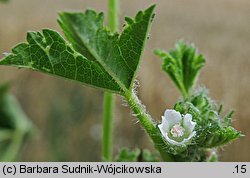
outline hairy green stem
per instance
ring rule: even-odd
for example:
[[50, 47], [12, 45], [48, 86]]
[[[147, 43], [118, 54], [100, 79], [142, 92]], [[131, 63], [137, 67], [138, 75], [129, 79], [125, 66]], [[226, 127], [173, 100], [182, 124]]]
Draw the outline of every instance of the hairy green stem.
[[[102, 159], [105, 161], [112, 161], [112, 128], [113, 120], [114, 101], [113, 97], [115, 97], [110, 93], [106, 92], [104, 93], [103, 110], [103, 130], [102, 155]], [[108, 5], [108, 17], [109, 27], [111, 31], [112, 32], [116, 32], [118, 29], [118, 0], [109, 0]]]
[[155, 123], [152, 118], [147, 112], [145, 108], [141, 103], [137, 96], [133, 93], [129, 92], [126, 95], [125, 93], [125, 97], [129, 105], [140, 122], [154, 143], [155, 144], [155, 148], [159, 151], [163, 160], [168, 162], [173, 161], [173, 159], [171, 155], [167, 153], [165, 149], [164, 148], [164, 143]]

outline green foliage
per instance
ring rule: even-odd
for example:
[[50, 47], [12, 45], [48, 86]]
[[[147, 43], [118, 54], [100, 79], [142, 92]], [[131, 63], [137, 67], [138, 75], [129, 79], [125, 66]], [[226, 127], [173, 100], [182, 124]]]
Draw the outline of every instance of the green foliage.
[[[219, 147], [224, 145], [240, 137], [241, 133], [233, 128], [231, 124], [233, 112], [229, 112], [225, 117], [221, 116], [222, 106], [218, 106], [214, 101], [212, 101], [205, 90], [197, 90], [192, 94], [200, 69], [205, 65], [205, 58], [199, 53], [194, 45], [190, 45], [182, 41], [178, 41], [175, 48], [167, 52], [157, 50], [154, 52], [163, 59], [162, 69], [170, 76], [183, 96], [183, 99], [175, 104], [174, 109], [182, 114], [192, 114], [192, 120], [196, 122], [195, 130], [196, 134], [187, 144], [176, 145], [167, 141], [160, 132], [158, 127], [153, 120], [132, 90], [137, 73], [148, 32], [153, 16], [154, 5], [147, 9], [138, 13], [134, 19], [126, 17], [126, 23], [121, 34], [115, 33], [111, 33], [103, 24], [104, 18], [103, 13], [97, 13], [92, 10], [88, 10], [84, 13], [78, 12], [71, 13], [67, 12], [62, 12], [58, 21], [68, 41], [64, 40], [62, 36], [57, 32], [49, 29], [45, 29], [41, 32], [29, 32], [27, 35], [27, 43], [21, 43], [13, 48], [12, 52], [0, 61], [0, 65], [7, 65], [30, 69], [80, 82], [84, 84], [111, 92], [123, 95], [141, 123], [153, 141], [161, 156], [164, 161], [217, 161], [217, 156], [215, 150]], [[116, 161], [158, 161], [158, 156], [146, 150], [135, 149], [131, 151], [124, 147], [116, 157]], [[19, 126], [25, 124], [15, 124], [17, 120], [9, 120], [2, 122], [3, 127], [16, 130]], [[19, 112], [18, 116], [25, 120], [25, 116], [21, 111], [15, 108], [14, 110]], [[7, 106], [11, 110], [10, 105], [4, 103], [2, 109]], [[8, 132], [3, 133], [2, 135], [8, 135]], [[8, 100], [9, 103], [13, 102], [12, 100]]]
[[119, 162], [135, 162], [137, 161], [140, 154], [140, 149], [137, 148], [133, 150], [129, 150], [128, 148], [122, 148], [119, 152], [117, 156], [115, 158], [116, 161]]
[[143, 12], [141, 11], [136, 15], [135, 19], [126, 18], [127, 23], [122, 33], [119, 36], [117, 33], [113, 34], [103, 26], [103, 21], [104, 17], [102, 13], [97, 14], [94, 10], [88, 10], [84, 13], [70, 13], [66, 12], [60, 13], [59, 23], [63, 30], [67, 38], [71, 44], [65, 41], [57, 32], [45, 28], [41, 33], [29, 32], [27, 35], [27, 43], [22, 43], [13, 48], [12, 53], [0, 61], [0, 65], [9, 65], [16, 66], [20, 68], [27, 68], [81, 82], [85, 84], [120, 94], [131, 91], [132, 87], [137, 71], [147, 34], [152, 18], [154, 6], [152, 6]]
[[158, 154], [153, 152], [152, 154], [149, 150], [145, 149], [143, 149], [142, 153], [142, 157], [144, 162], [158, 162], [159, 160], [159, 155]]
[[[145, 108], [134, 94], [132, 90], [135, 79], [150, 25], [153, 17], [153, 12], [155, 4], [144, 11], [140, 11], [134, 19], [126, 17], [126, 23], [121, 34], [113, 34], [103, 26], [103, 13], [98, 14], [92, 10], [88, 10], [84, 13], [70, 13], [66, 12], [60, 13], [59, 23], [66, 37], [70, 43], [66, 42], [56, 31], [45, 29], [41, 32], [29, 32], [27, 35], [27, 43], [22, 43], [14, 47], [11, 53], [0, 61], [0, 65], [15, 66], [21, 68], [28, 68], [34, 70], [80, 82], [84, 84], [120, 94], [124, 96], [135, 113], [143, 126], [153, 140], [158, 150], [163, 149], [157, 145], [162, 145], [163, 141], [162, 138], [150, 117], [146, 112]], [[166, 154], [161, 150], [162, 155]]]
[[174, 49], [172, 49], [168, 52], [165, 52], [161, 50], [156, 50], [155, 53], [156, 54], [161, 57], [163, 61], [162, 68], [170, 77], [176, 85], [184, 97], [186, 97], [189, 95], [190, 91], [194, 85], [197, 77], [201, 68], [203, 67], [205, 63], [205, 59], [202, 55], [198, 53], [197, 48], [193, 45], [189, 45], [183, 41], [179, 41], [176, 45]]
[[205, 147], [209, 148], [221, 146], [238, 138], [242, 135], [240, 132], [231, 127], [231, 122], [228, 121], [231, 120], [233, 112], [228, 112], [230, 113], [225, 116], [221, 116], [220, 111], [221, 113], [221, 109], [220, 106], [216, 105], [215, 102], [210, 99], [206, 91], [202, 90], [192, 96], [190, 100], [194, 107], [198, 108], [200, 112], [200, 115], [198, 115], [197, 120], [198, 125], [201, 127], [200, 130], [198, 130], [200, 138], [199, 139], [199, 145]]
[[165, 148], [174, 161], [217, 161], [216, 149], [242, 136], [240, 132], [234, 129], [231, 125], [233, 111], [229, 112], [226, 116], [221, 116], [222, 105], [217, 105], [208, 95], [206, 88], [196, 89], [191, 95], [191, 89], [194, 89], [194, 85], [200, 70], [205, 65], [205, 58], [199, 53], [194, 45], [189, 45], [183, 41], [179, 41], [174, 48], [167, 52], [157, 50], [154, 52], [163, 59], [162, 69], [169, 75], [183, 95], [183, 99], [175, 104], [174, 109], [184, 115], [188, 113], [192, 115], [192, 120], [196, 122], [195, 130], [197, 135], [192, 139], [192, 143], [181, 149], [177, 149], [178, 147], [174, 146], [170, 147], [166, 144]]
[[137, 148], [136, 148], [132, 150], [127, 149], [129, 148], [122, 148], [116, 156], [115, 159], [118, 162], [155, 162], [159, 161], [158, 155], [156, 153], [152, 153], [148, 150], [147, 149], [141, 150]]
[[191, 146], [191, 149], [189, 148], [183, 152], [178, 155], [178, 159], [184, 160], [197, 161], [204, 161], [208, 158], [206, 156], [207, 148], [214, 148], [222, 146], [240, 137], [241, 133], [230, 126], [227, 121], [228, 117], [232, 117], [232, 112], [228, 115], [224, 117], [220, 115], [219, 111], [220, 106], [218, 106], [209, 98], [206, 90], [202, 89], [197, 91], [197, 93], [192, 95], [187, 99], [179, 102], [173, 108], [183, 114], [189, 113], [193, 115], [193, 119], [197, 124], [195, 129], [198, 135], [195, 137]]
[[30, 132], [31, 128], [31, 123], [29, 122], [27, 117], [21, 109], [18, 103], [15, 98], [11, 95], [7, 93], [8, 87], [7, 85], [1, 85], [0, 88], [0, 161], [13, 161], [18, 158], [17, 157], [24, 140], [28, 133]]

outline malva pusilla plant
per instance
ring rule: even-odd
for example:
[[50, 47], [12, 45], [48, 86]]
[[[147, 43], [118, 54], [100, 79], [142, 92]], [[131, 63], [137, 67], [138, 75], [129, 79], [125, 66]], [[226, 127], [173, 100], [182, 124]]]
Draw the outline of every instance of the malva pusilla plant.
[[[195, 86], [199, 73], [205, 62], [205, 58], [200, 54], [194, 45], [181, 41], [177, 42], [176, 46], [168, 52], [159, 49], [155, 50], [155, 54], [161, 58], [163, 62], [162, 67], [163, 71], [167, 73], [177, 87], [181, 94], [181, 99], [171, 108], [166, 108], [161, 119], [154, 120], [136, 95], [136, 78], [141, 61], [144, 47], [148, 37], [149, 30], [155, 14], [154, 15], [155, 4], [143, 11], [139, 11], [134, 18], [125, 17], [126, 24], [124, 26], [122, 31], [118, 34], [117, 5], [118, 1], [114, 0], [109, 0], [109, 27], [104, 26], [104, 15], [93, 10], [87, 10], [84, 12], [63, 12], [59, 13], [58, 22], [66, 38], [65, 40], [57, 31], [49, 29], [44, 29], [40, 32], [27, 32], [27, 42], [18, 44], [13, 48], [11, 53], [5, 54], [4, 58], [0, 60], [0, 65], [13, 66], [20, 68], [25, 68], [78, 82], [104, 91], [103, 143], [102, 154], [104, 161], [213, 161], [217, 161], [217, 149], [234, 140], [240, 137], [242, 134], [231, 126], [233, 111], [223, 117], [221, 113], [223, 106], [218, 104], [210, 98], [206, 88], [197, 87]], [[121, 150], [114, 160], [112, 157], [112, 128], [113, 94], [122, 96], [133, 111], [145, 131], [160, 154], [161, 159], [147, 150], [135, 149], [131, 151], [125, 148]]]

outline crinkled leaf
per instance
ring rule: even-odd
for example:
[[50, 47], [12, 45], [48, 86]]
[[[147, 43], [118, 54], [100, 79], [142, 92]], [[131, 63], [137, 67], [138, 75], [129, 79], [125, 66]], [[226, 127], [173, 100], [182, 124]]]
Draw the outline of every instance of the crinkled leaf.
[[231, 111], [223, 120], [223, 118], [218, 111], [219, 111], [221, 107], [216, 105], [208, 96], [206, 90], [199, 90], [195, 95], [190, 96], [189, 101], [181, 101], [177, 103], [173, 108], [183, 114], [189, 113], [193, 115], [193, 120], [197, 123], [196, 130], [197, 134], [195, 144], [199, 145], [200, 147], [211, 148], [225, 145], [229, 142], [234, 140], [240, 137], [241, 133], [230, 126], [232, 124], [227, 120], [233, 116]]
[[57, 32], [47, 29], [43, 30], [42, 33], [29, 32], [27, 36], [27, 43], [22, 43], [13, 48], [12, 53], [0, 61], [0, 65], [12, 65], [23, 68], [27, 68], [81, 82], [85, 84], [120, 94], [132, 89], [133, 82], [135, 78], [150, 24], [152, 19], [154, 6], [152, 6], [144, 11], [140, 11], [136, 16], [134, 20], [127, 20], [127, 24], [124, 29], [121, 35], [111, 33], [103, 26], [103, 13], [98, 14], [92, 10], [88, 10], [84, 13], [70, 13], [66, 12], [60, 13], [60, 17], [59, 22], [67, 38], [72, 45], [66, 42]]
[[199, 143], [201, 147], [210, 148], [221, 146], [222, 146], [240, 137], [241, 135], [241, 133], [233, 128], [229, 126], [230, 127], [219, 127], [211, 126], [209, 127], [204, 129], [204, 131], [200, 134]]
[[162, 69], [167, 73], [176, 85], [181, 92], [184, 97], [187, 97], [190, 91], [190, 90], [193, 86], [201, 68], [203, 67], [205, 63], [205, 59], [202, 55], [198, 53], [197, 48], [193, 45], [189, 45], [183, 41], [179, 41], [176, 45], [174, 49], [172, 49], [168, 52], [167, 52], [160, 50], [156, 50], [155, 53], [163, 59]]

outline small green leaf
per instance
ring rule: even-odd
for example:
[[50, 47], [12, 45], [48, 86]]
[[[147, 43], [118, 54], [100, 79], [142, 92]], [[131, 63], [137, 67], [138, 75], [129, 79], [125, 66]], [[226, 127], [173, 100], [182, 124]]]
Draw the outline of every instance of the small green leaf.
[[230, 126], [232, 123], [232, 117], [234, 113], [233, 109], [232, 111], [229, 112], [223, 119], [223, 124], [226, 126]]
[[176, 45], [174, 49], [172, 49], [168, 52], [166, 52], [161, 50], [157, 50], [156, 49], [155, 54], [159, 56], [163, 59], [162, 69], [167, 73], [176, 85], [182, 94], [185, 98], [189, 95], [190, 91], [190, 89], [194, 86], [195, 82], [200, 70], [204, 65], [205, 64], [205, 60], [203, 56], [202, 55], [198, 53], [197, 48], [193, 45], [189, 45], [183, 41], [179, 41]]
[[136, 149], [130, 151], [128, 148], [122, 148], [119, 152], [117, 156], [115, 158], [116, 161], [119, 162], [136, 162], [140, 154], [140, 149], [136, 148]]
[[[229, 126], [230, 127], [221, 127], [211, 126], [202, 130], [205, 130], [199, 135], [200, 137], [199, 145], [202, 147], [206, 148], [210, 148], [222, 146], [242, 136], [240, 132]], [[205, 140], [202, 140], [203, 139]]]
[[132, 22], [130, 21], [125, 27], [123, 31], [120, 35], [109, 32], [103, 25], [103, 13], [98, 14], [92, 10], [88, 10], [84, 13], [70, 13], [66, 12], [60, 13], [60, 17], [59, 22], [67, 38], [71, 44], [67, 43], [57, 32], [45, 28], [41, 33], [29, 32], [27, 36], [27, 43], [22, 43], [13, 48], [12, 53], [0, 61], [0, 65], [9, 65], [16, 66], [20, 68], [27, 68], [76, 81], [112, 92], [120, 94], [131, 92], [133, 83], [136, 76], [142, 53], [150, 24], [152, 19], [154, 6], [152, 6], [144, 11], [140, 11]]
[[134, 150], [130, 150], [127, 148], [122, 148], [114, 159], [118, 162], [155, 162], [159, 161], [159, 159], [158, 154], [154, 153], [151, 153], [149, 150], [145, 149], [141, 150], [137, 148], [133, 149]]

